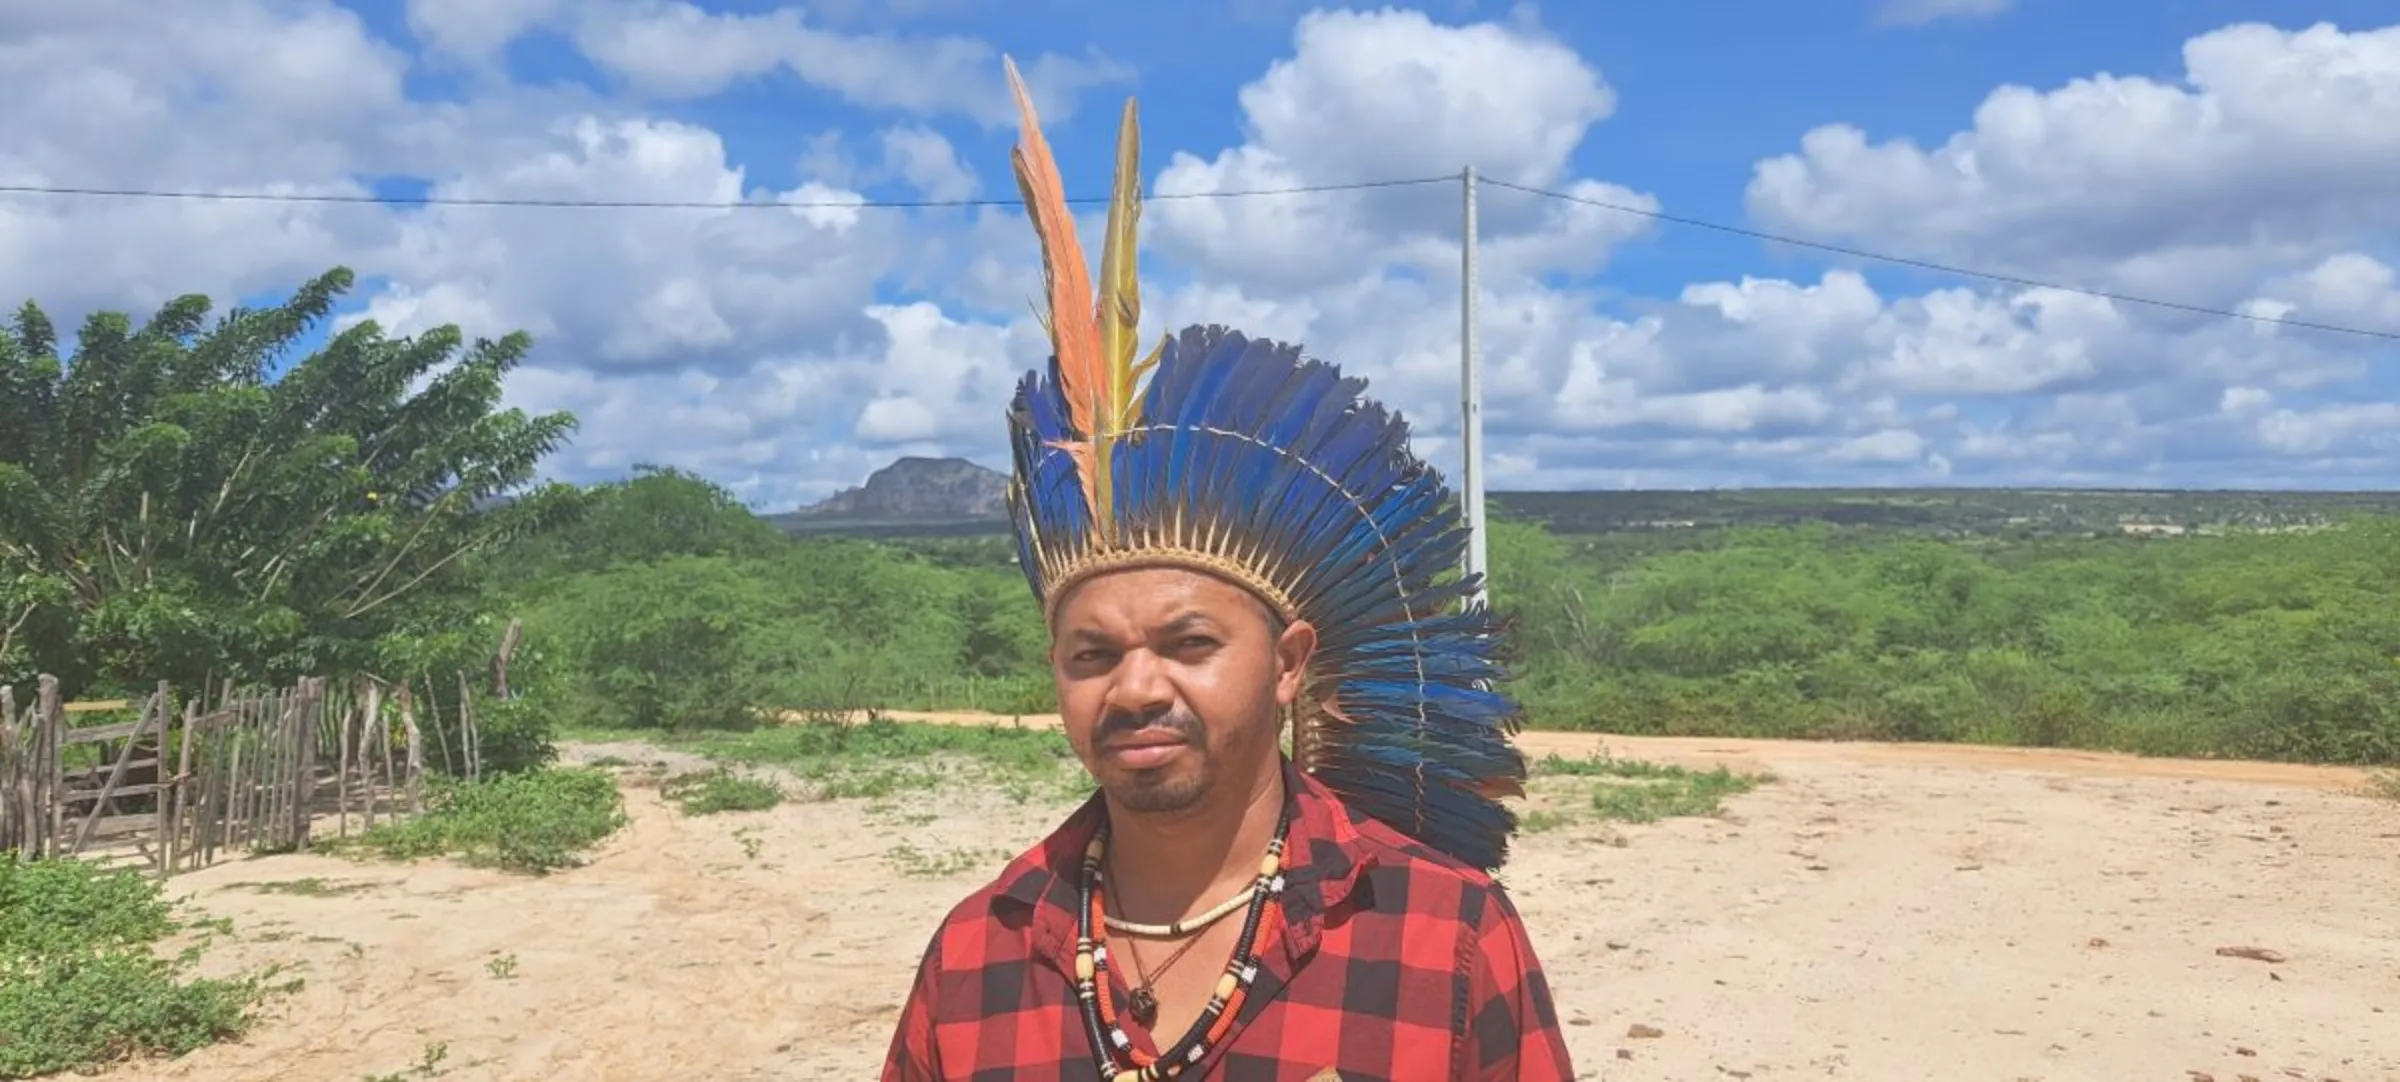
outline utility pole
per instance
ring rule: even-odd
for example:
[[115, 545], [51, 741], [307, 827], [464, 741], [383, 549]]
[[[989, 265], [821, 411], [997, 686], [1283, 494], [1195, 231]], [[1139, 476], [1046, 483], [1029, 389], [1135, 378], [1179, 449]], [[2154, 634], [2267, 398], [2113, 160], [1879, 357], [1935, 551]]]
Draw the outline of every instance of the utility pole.
[[[1484, 500], [1480, 368], [1477, 345], [1477, 276], [1476, 272], [1477, 218], [1476, 174], [1472, 164], [1462, 170], [1463, 215], [1461, 337], [1462, 392], [1462, 516], [1469, 531], [1464, 570], [1472, 577], [1487, 574], [1486, 524]], [[1479, 585], [1468, 600], [1469, 604], [1489, 604], [1488, 587]]]

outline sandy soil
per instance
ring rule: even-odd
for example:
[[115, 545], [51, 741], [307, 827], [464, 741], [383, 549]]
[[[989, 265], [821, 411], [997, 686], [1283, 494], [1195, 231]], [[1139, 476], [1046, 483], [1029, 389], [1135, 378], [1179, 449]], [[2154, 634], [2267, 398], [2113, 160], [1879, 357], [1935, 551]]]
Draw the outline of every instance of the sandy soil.
[[[1508, 876], [1554, 981], [1583, 1077], [1631, 1080], [1827, 1078], [1889, 1080], [2400, 1080], [2400, 806], [2359, 796], [2357, 772], [2254, 764], [2166, 762], [2072, 753], [1738, 741], [1608, 739], [1617, 754], [1773, 772], [1777, 780], [1729, 803], [1725, 816], [1628, 827], [1585, 821], [1527, 836]], [[307, 980], [249, 1040], [115, 1076], [240, 1082], [343, 1082], [406, 1071], [437, 1047], [444, 1079], [872, 1079], [913, 963], [939, 913], [1055, 821], [1066, 801], [948, 792], [892, 806], [858, 801], [788, 805], [769, 812], [685, 819], [638, 781], [628, 783], [632, 825], [587, 867], [538, 881], [432, 863], [396, 868], [303, 854], [229, 863], [175, 881], [205, 910], [233, 919], [241, 938], [216, 948], [211, 968], [285, 962]], [[1533, 752], [1587, 755], [1602, 745], [1590, 736], [1529, 736]], [[647, 748], [585, 746], [574, 754], [697, 765]], [[1544, 779], [1534, 798], [1563, 809], [1581, 800], [1573, 779]]]

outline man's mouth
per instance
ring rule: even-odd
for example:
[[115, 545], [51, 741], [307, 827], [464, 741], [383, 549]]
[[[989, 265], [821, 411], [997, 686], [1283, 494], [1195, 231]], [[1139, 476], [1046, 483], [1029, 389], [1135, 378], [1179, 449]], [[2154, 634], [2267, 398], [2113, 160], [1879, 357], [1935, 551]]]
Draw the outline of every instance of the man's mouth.
[[1111, 740], [1103, 745], [1103, 754], [1123, 766], [1132, 769], [1148, 769], [1163, 765], [1179, 754], [1187, 745], [1187, 741], [1171, 732], [1159, 731], [1134, 732]]

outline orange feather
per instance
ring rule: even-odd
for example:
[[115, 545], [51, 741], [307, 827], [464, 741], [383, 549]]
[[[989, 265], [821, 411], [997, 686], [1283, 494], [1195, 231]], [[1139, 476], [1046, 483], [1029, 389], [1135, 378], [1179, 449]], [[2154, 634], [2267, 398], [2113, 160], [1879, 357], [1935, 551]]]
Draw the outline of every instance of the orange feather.
[[1056, 164], [1040, 128], [1037, 113], [1013, 60], [1004, 58], [1005, 71], [1020, 114], [1020, 140], [1011, 157], [1016, 179], [1043, 252], [1049, 327], [1072, 422], [1087, 438], [1095, 432], [1108, 381], [1094, 304], [1094, 288]]

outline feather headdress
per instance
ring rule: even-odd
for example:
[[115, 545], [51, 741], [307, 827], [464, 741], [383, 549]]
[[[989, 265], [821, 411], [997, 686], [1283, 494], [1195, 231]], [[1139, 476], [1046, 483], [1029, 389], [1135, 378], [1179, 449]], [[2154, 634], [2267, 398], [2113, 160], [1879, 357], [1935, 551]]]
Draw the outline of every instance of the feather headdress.
[[1293, 733], [1294, 760], [1353, 808], [1478, 868], [1502, 865], [1516, 821], [1498, 797], [1521, 794], [1527, 764], [1512, 742], [1520, 711], [1497, 689], [1501, 630], [1488, 608], [1460, 605], [1477, 583], [1444, 577], [1460, 560], [1467, 536], [1442, 478], [1409, 452], [1406, 422], [1364, 395], [1365, 383], [1290, 346], [1214, 325], [1186, 328], [1137, 361], [1139, 307], [1134, 236], [1141, 203], [1137, 117], [1131, 100], [1124, 110], [1096, 296], [1059, 176], [1014, 62], [1006, 68], [1023, 129], [1011, 162], [1043, 252], [1052, 355], [1047, 372], [1024, 377], [1008, 415], [1015, 463], [1008, 496], [1023, 569], [1047, 617], [1070, 587], [1097, 573], [1140, 566], [1178, 566], [1210, 573], [1247, 588], [1287, 619], [1305, 619], [1320, 635]]

